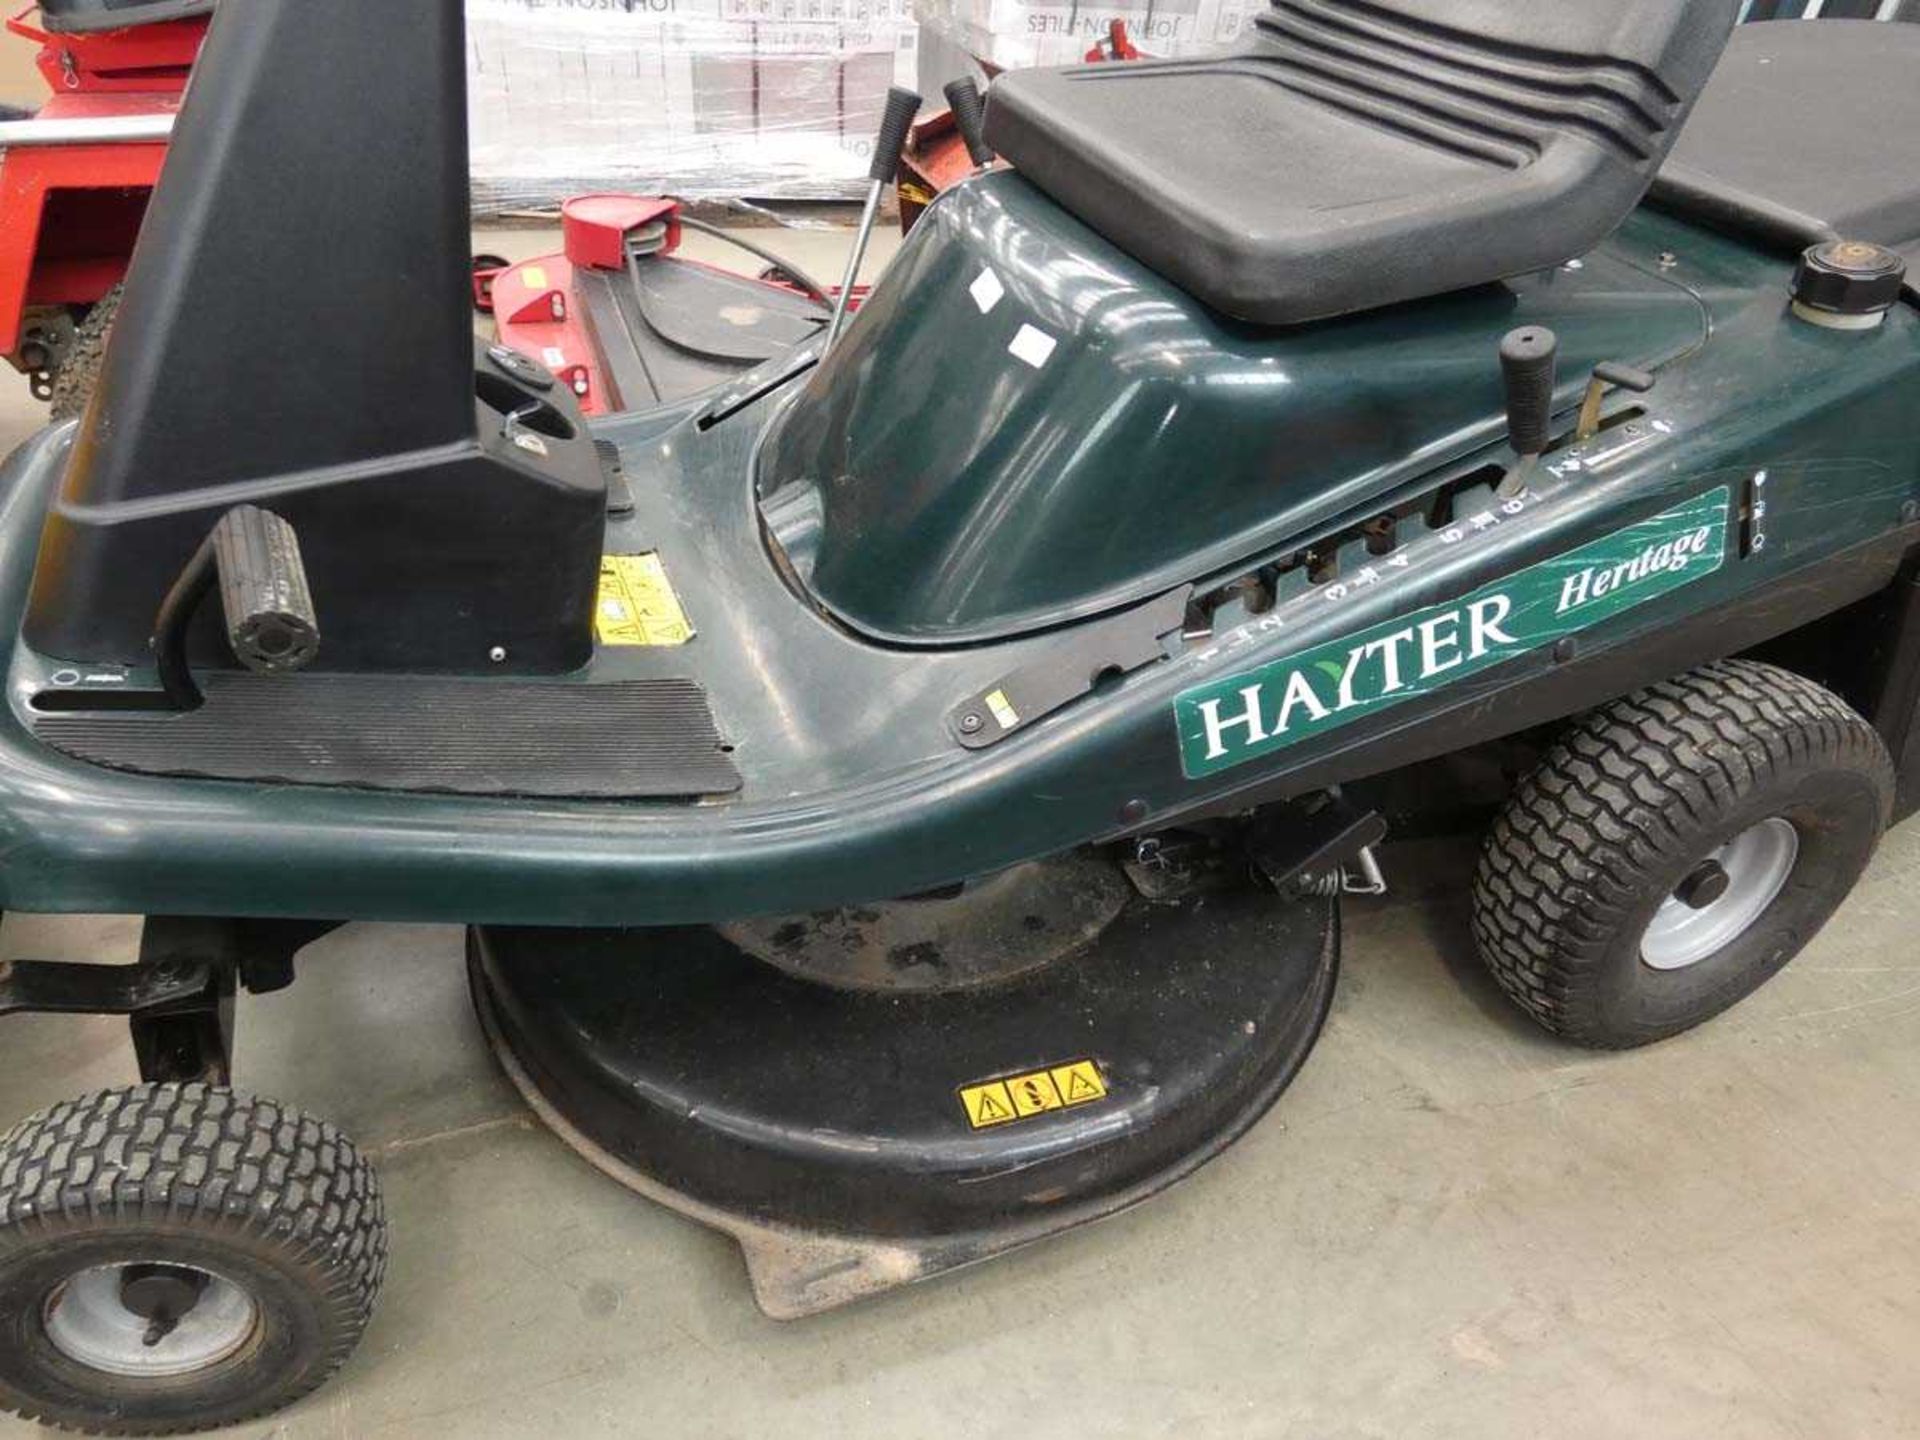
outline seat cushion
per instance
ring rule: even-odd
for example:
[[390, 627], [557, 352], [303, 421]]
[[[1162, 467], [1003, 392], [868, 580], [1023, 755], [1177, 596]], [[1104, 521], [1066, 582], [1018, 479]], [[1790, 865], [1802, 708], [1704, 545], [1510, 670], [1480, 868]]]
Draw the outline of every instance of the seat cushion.
[[1032, 182], [1106, 237], [1219, 311], [1258, 324], [1289, 325], [1461, 289], [1561, 262], [1591, 247], [1631, 212], [1658, 167], [1732, 30], [1737, 0], [1288, 0], [1276, 0], [1242, 50], [1216, 58], [1011, 72], [989, 93], [988, 141]]

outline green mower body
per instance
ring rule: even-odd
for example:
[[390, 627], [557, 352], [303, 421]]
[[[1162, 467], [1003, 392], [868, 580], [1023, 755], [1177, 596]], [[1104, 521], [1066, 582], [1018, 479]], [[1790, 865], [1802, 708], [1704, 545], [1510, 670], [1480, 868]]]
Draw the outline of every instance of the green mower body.
[[1904, 264], [1920, 255], [1920, 27], [1734, 25], [1734, 0], [1607, 0], [1511, 7], [1466, 0], [1278, 0], [1230, 56], [1002, 76], [977, 137], [1013, 161], [933, 203], [851, 324], [686, 401], [592, 423], [537, 360], [472, 336], [461, 1], [252, 0], [217, 13], [86, 416], [31, 440], [0, 470], [0, 907], [147, 916], [136, 965], [0, 964], [0, 1011], [127, 1014], [144, 1084], [57, 1109], [0, 1138], [0, 1408], [122, 1434], [249, 1419], [307, 1393], [343, 1361], [371, 1314], [388, 1244], [371, 1167], [319, 1122], [229, 1092], [234, 994], [284, 987], [304, 946], [352, 919], [460, 923], [484, 1032], [532, 1109], [608, 1175], [738, 1239], [764, 1309], [791, 1318], [987, 1258], [1138, 1203], [1194, 1171], [1255, 1125], [1303, 1065], [1333, 1004], [1343, 892], [1381, 893], [1385, 834], [1487, 824], [1471, 901], [1476, 946], [1501, 987], [1549, 1030], [1590, 1046], [1650, 1044], [1717, 1015], [1786, 965], [1846, 897], [1888, 822], [1920, 806], [1920, 323]]
[[[606, 421], [636, 508], [608, 525], [605, 552], [658, 554], [696, 635], [680, 647], [604, 647], [541, 693], [586, 700], [601, 686], [693, 679], [739, 781], [713, 796], [459, 794], [429, 774], [418, 790], [213, 731], [201, 746], [170, 748], [189, 719], [159, 707], [154, 672], [130, 654], [48, 653], [14, 640], [0, 785], [8, 843], [0, 894], [7, 908], [556, 924], [676, 924], [843, 904], [932, 889], [1077, 845], [1285, 799], [1415, 764], [1573, 713], [1650, 680], [1772, 641], [1890, 587], [1920, 532], [1919, 315], [1900, 305], [1871, 333], [1827, 330], [1790, 313], [1791, 258], [1648, 210], [1579, 264], [1421, 304], [1280, 333], [1226, 323], [1117, 252], [1014, 176], [963, 186], [921, 225], [843, 346], [818, 366], [805, 355], [681, 409]], [[1597, 436], [1547, 453], [1518, 495], [1497, 493], [1509, 469], [1494, 347], [1519, 324], [1551, 326], [1562, 338], [1561, 439], [1593, 365], [1624, 360], [1657, 376], [1651, 393], [1614, 399]], [[57, 604], [42, 533], [47, 511], [85, 510], [86, 439], [56, 431], [13, 457], [0, 524], [8, 633], [16, 635], [38, 554], [42, 603]], [[488, 708], [484, 655], [469, 676], [383, 675], [388, 697]], [[293, 520], [325, 497], [302, 475], [267, 500]], [[299, 691], [329, 704], [328, 676], [230, 679]], [[1009, 350], [1030, 322], [1055, 341], [1038, 368]], [[983, 272], [1000, 276], [1008, 297], [983, 317], [968, 291]]]

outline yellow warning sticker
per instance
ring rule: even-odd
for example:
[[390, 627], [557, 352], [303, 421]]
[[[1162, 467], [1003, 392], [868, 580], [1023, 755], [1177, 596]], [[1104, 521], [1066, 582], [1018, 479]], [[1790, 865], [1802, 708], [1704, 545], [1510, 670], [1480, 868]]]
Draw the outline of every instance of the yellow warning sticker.
[[1020, 717], [1003, 690], [996, 690], [986, 697], [986, 704], [1003, 731], [1013, 729], [1018, 725]]
[[1023, 1117], [1063, 1107], [1063, 1103], [1049, 1072], [1041, 1072], [1020, 1077], [1007, 1083], [1016, 1112]]
[[963, 1088], [960, 1095], [972, 1128], [985, 1128], [1017, 1118], [1010, 1095], [1003, 1081]]
[[600, 643], [606, 646], [680, 646], [696, 634], [680, 603], [657, 552], [638, 555], [603, 556], [595, 629]]
[[1096, 1065], [1089, 1059], [1054, 1068], [1050, 1075], [1065, 1105], [1074, 1106], [1105, 1098], [1108, 1092], [1104, 1078]]
[[960, 1088], [959, 1097], [971, 1128], [987, 1128], [1055, 1110], [1089, 1103], [1106, 1098], [1109, 1090], [1101, 1072], [1093, 1060], [1080, 1061]]
[[548, 273], [544, 267], [537, 265], [529, 265], [522, 270], [522, 276], [526, 285], [532, 290], [541, 291], [548, 289], [550, 285]]

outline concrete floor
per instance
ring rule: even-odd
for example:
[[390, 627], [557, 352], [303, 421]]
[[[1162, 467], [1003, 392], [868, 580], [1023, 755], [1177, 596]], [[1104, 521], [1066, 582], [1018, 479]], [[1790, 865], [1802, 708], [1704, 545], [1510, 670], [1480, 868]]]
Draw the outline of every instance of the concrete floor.
[[[1518, 1016], [1475, 966], [1461, 893], [1469, 852], [1439, 847], [1388, 859], [1396, 894], [1350, 905], [1346, 976], [1327, 1036], [1296, 1087], [1242, 1144], [1180, 1189], [1138, 1211], [985, 1267], [812, 1321], [780, 1325], [757, 1315], [731, 1243], [625, 1193], [541, 1131], [491, 1066], [467, 1005], [456, 930], [356, 925], [311, 950], [292, 992], [242, 1000], [237, 1064], [244, 1085], [334, 1118], [376, 1156], [397, 1240], [386, 1299], [363, 1348], [329, 1389], [247, 1435], [368, 1436], [952, 1437], [1402, 1437], [1920, 1437], [1920, 945], [1920, 823], [1893, 833], [1845, 911], [1791, 968], [1736, 1012], [1695, 1034], [1633, 1055], [1593, 1055], [1559, 1045]], [[0, 1030], [0, 1115], [21, 1115], [76, 1092], [133, 1079], [121, 1022], [34, 1017]], [[0, 957], [131, 959], [132, 921], [7, 916]], [[0, 375], [0, 446], [36, 422], [18, 381]], [[793, 257], [830, 269], [833, 235], [807, 235]], [[39, 1432], [0, 1420], [4, 1440]]]

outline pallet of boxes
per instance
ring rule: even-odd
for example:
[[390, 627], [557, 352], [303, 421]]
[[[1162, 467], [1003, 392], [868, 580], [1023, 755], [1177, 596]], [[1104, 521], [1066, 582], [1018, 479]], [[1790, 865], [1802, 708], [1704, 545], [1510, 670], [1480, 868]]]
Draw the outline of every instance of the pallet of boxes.
[[841, 199], [860, 194], [886, 87], [915, 82], [915, 26], [908, 0], [512, 0], [467, 0], [475, 206], [484, 213], [550, 206], [572, 195], [605, 189], [716, 198]]

